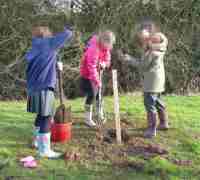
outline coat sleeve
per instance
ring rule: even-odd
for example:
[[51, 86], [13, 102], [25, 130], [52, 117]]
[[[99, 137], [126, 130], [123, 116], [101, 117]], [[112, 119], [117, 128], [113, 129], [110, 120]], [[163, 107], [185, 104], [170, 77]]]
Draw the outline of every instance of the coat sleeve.
[[159, 35], [161, 37], [162, 41], [161, 43], [156, 43], [151, 45], [153, 50], [156, 49], [154, 50], [158, 49], [156, 50], [166, 51], [167, 49], [168, 44], [168, 40], [166, 36], [165, 35], [161, 33], [157, 33], [157, 35]]
[[94, 83], [96, 87], [99, 87], [100, 86], [100, 82], [98, 73], [97, 68], [98, 68], [97, 66], [99, 59], [99, 54], [97, 49], [93, 47], [92, 47], [88, 48], [88, 49], [86, 53], [87, 57], [87, 63], [89, 74], [89, 79]]
[[132, 66], [137, 67], [141, 66], [141, 64], [139, 60], [140, 59], [137, 59], [127, 54], [124, 59], [125, 62]]
[[72, 31], [69, 30], [65, 28], [65, 31], [60, 33], [58, 33], [54, 36], [52, 37], [50, 42], [51, 46], [51, 48], [55, 49], [62, 48], [64, 45], [66, 41], [70, 41], [72, 37], [72, 33], [73, 35]]

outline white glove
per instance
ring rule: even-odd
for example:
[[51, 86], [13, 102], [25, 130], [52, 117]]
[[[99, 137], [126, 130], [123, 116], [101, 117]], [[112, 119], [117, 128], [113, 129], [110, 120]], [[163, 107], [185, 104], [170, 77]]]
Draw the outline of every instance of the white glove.
[[63, 71], [63, 63], [59, 61], [58, 63], [57, 61], [57, 67], [59, 71]]
[[103, 62], [101, 63], [100, 64], [101, 68], [104, 69], [108, 66], [105, 64], [107, 63]]

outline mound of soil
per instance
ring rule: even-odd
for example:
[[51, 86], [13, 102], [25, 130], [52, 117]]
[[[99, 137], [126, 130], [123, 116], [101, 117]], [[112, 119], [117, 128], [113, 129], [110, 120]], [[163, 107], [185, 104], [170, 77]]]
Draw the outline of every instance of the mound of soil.
[[[104, 133], [103, 137], [103, 141], [108, 143], [112, 143], [116, 142], [116, 130], [114, 129], [107, 129]], [[124, 129], [121, 130], [122, 141], [126, 143], [127, 142], [128, 142], [130, 138], [127, 131]]]
[[[111, 162], [114, 167], [135, 169], [136, 170], [142, 170], [144, 166], [143, 162], [134, 161], [130, 161], [128, 157], [134, 157], [139, 156], [144, 157], [141, 159], [149, 159], [156, 156], [160, 156], [164, 157], [168, 155], [168, 151], [163, 147], [161, 145], [146, 141], [143, 137], [138, 137], [133, 134], [131, 130], [135, 128], [134, 124], [124, 121], [122, 123], [122, 132], [121, 130], [122, 138], [122, 145], [117, 145], [116, 140], [116, 131], [113, 127], [115, 126], [113, 124], [107, 123], [103, 129], [99, 130], [92, 129], [85, 126], [80, 119], [73, 123], [74, 129], [73, 133], [74, 139], [75, 144], [78, 145], [82, 152], [70, 153], [69, 152], [65, 154], [65, 160], [79, 161], [81, 158], [81, 162], [89, 162], [93, 163], [100, 162], [107, 160]], [[108, 121], [113, 122], [114, 121]]]

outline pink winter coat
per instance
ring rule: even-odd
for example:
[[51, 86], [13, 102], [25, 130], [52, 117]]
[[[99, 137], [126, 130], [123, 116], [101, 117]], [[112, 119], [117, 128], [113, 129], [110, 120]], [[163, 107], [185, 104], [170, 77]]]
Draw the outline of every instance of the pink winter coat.
[[80, 67], [80, 74], [82, 78], [88, 79], [92, 81], [96, 87], [99, 87], [100, 85], [98, 70], [99, 70], [101, 64], [105, 63], [107, 67], [109, 67], [111, 62], [111, 49], [102, 48], [97, 41], [97, 37], [95, 34], [89, 41], [87, 49], [85, 51], [81, 60]]

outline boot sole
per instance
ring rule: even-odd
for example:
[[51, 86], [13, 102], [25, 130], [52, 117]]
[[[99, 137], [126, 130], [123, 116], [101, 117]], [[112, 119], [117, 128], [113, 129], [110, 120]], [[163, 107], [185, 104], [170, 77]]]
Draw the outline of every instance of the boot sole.
[[145, 135], [145, 133], [143, 137], [147, 139], [151, 139], [155, 137], [156, 137], [157, 133], [155, 134], [149, 135]]
[[49, 157], [45, 155], [39, 155], [40, 158], [48, 159], [53, 160], [62, 159], [60, 158], [64, 157], [64, 154], [59, 155], [61, 156], [55, 157]]
[[154, 136], [144, 136], [145, 139], [152, 139], [156, 137], [156, 135], [152, 135]]
[[170, 129], [168, 128], [159, 128], [158, 126], [157, 130], [162, 131], [168, 131]]

